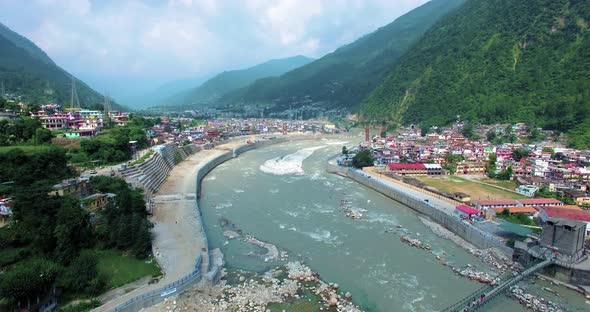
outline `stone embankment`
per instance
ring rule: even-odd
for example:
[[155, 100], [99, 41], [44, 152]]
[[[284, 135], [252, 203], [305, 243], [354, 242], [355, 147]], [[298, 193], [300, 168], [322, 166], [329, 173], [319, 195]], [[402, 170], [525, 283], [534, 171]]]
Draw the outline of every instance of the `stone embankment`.
[[350, 178], [380, 193], [405, 205], [416, 211], [429, 217], [436, 222], [468, 242], [481, 249], [496, 248], [505, 254], [508, 258], [512, 258], [513, 250], [502, 241], [493, 235], [485, 232], [461, 220], [452, 214], [453, 207], [448, 203], [442, 201], [422, 193], [418, 193], [399, 184], [395, 184], [355, 169], [342, 167], [328, 162], [326, 171]]

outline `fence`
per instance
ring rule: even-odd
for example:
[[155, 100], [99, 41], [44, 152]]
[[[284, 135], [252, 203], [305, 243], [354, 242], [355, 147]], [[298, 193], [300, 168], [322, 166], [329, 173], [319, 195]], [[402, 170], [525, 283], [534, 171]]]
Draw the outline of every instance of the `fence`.
[[114, 312], [127, 311], [137, 311], [143, 308], [146, 308], [163, 301], [165, 298], [178, 293], [190, 287], [201, 280], [201, 265], [202, 257], [199, 255], [193, 271], [180, 279], [161, 288], [133, 298], [114, 308]]
[[327, 164], [327, 171], [348, 177], [393, 199], [429, 217], [449, 230], [469, 242], [480, 248], [496, 248], [512, 258], [513, 250], [502, 241], [493, 235], [485, 232], [461, 220], [452, 214], [420, 199], [390, 186], [383, 182], [368, 178], [365, 174], [351, 168], [340, 167], [332, 164]]

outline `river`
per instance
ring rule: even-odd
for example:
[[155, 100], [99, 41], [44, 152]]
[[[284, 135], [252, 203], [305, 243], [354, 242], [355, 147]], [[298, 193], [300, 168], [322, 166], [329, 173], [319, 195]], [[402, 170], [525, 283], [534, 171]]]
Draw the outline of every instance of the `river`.
[[[326, 281], [338, 283], [344, 290], [353, 293], [353, 301], [367, 311], [425, 311], [442, 310], [483, 285], [459, 277], [427, 251], [408, 246], [399, 239], [402, 232], [432, 246], [433, 252], [456, 266], [471, 265], [482, 271], [490, 271], [487, 266], [452, 242], [436, 236], [418, 218], [418, 213], [355, 182], [325, 171], [325, 161], [345, 145], [352, 146], [360, 138], [344, 138], [330, 140], [290, 142], [250, 151], [217, 167], [203, 180], [200, 204], [211, 248], [219, 247], [224, 254], [227, 267], [255, 271], [264, 271], [285, 262], [269, 261], [247, 254], [260, 252], [259, 248], [239, 240], [226, 240], [220, 221], [226, 219], [238, 229], [288, 252], [290, 260], [303, 260]], [[537, 283], [533, 285], [528, 284], [529, 290], [555, 302], [576, 301], [569, 307], [571, 311], [584, 311], [585, 305], [581, 296], [566, 290], [560, 290], [561, 298], [544, 291]], [[500, 297], [487, 306], [482, 311], [525, 311], [517, 302], [506, 297]], [[347, 218], [340, 208], [341, 200], [349, 201], [352, 208], [363, 211], [364, 216], [360, 221]]]

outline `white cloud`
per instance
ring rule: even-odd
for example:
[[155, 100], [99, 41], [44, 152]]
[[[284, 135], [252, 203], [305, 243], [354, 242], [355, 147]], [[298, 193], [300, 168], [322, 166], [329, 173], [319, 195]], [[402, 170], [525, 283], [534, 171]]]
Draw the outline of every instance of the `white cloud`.
[[388, 23], [401, 14], [427, 0], [245, 0], [241, 1], [191, 0], [169, 0], [160, 2], [149, 0], [35, 0], [28, 1], [2, 0], [3, 4], [0, 19], [16, 31], [28, 37], [46, 51], [55, 61], [66, 69], [82, 76], [102, 77], [106, 80], [128, 82], [129, 78], [166, 80], [249, 66], [270, 59], [301, 54], [318, 57], [375, 29]]

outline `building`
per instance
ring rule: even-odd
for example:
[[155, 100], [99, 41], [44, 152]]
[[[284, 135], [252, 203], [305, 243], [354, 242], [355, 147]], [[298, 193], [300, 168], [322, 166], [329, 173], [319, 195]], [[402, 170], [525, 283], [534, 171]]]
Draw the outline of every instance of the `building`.
[[458, 205], [455, 210], [454, 213], [461, 219], [470, 219], [474, 216], [480, 215], [481, 211], [467, 205]]
[[41, 116], [40, 119], [41, 122], [43, 127], [47, 129], [53, 130], [57, 130], [66, 129], [68, 126], [68, 118], [67, 114], [51, 114], [53, 115], [45, 116]]
[[507, 208], [511, 207], [522, 206], [521, 205], [518, 201], [510, 199], [506, 199], [508, 200], [481, 200], [476, 202], [475, 204], [476, 208], [480, 210], [484, 210], [498, 208]]
[[569, 189], [567, 190], [563, 190], [563, 192], [564, 196], [573, 200], [576, 204], [581, 205], [590, 205], [590, 196], [589, 196], [584, 192], [580, 190], [573, 189]]
[[560, 201], [554, 198], [532, 198], [528, 199], [521, 199], [517, 201], [521, 204], [518, 205], [527, 206], [545, 207], [554, 206], [564, 206], [563, 202]]
[[540, 189], [536, 186], [532, 185], [519, 185], [516, 190], [516, 192], [525, 196], [532, 197], [536, 194], [535, 193]]
[[48, 194], [55, 196], [62, 196], [69, 195], [78, 198], [82, 198], [88, 196], [90, 188], [90, 181], [86, 178], [80, 178], [76, 179], [70, 179], [64, 180], [60, 183], [53, 186], [53, 190]]
[[585, 227], [583, 222], [558, 218], [547, 218], [542, 224], [543, 230], [541, 234], [540, 245], [555, 250], [560, 254], [568, 257], [574, 261], [583, 257], [584, 253]]
[[115, 194], [109, 193], [105, 194], [97, 193], [86, 197], [80, 200], [80, 204], [83, 209], [94, 212], [101, 210], [106, 206], [110, 199], [115, 197]]
[[525, 214], [533, 216], [533, 215], [537, 214], [538, 210], [533, 207], [529, 206], [521, 206], [517, 207], [499, 208], [493, 208], [494, 213], [497, 214], [503, 213], [506, 209], [510, 215], [517, 214]]
[[557, 218], [581, 222], [585, 224], [585, 233], [587, 236], [590, 235], [590, 211], [586, 210], [564, 209], [557, 207], [544, 207], [539, 210], [539, 215], [540, 219], [544, 222], [552, 218]]
[[472, 161], [464, 161], [462, 162], [457, 164], [456, 173], [457, 174], [485, 174], [486, 168], [486, 163], [484, 162]]
[[10, 111], [0, 111], [0, 120], [4, 120], [13, 121], [20, 119], [19, 118], [18, 114], [15, 113]]
[[413, 176], [420, 175], [442, 175], [442, 167], [438, 164], [431, 164], [413, 163], [409, 164], [393, 163], [389, 163], [388, 168], [389, 172], [400, 175], [415, 175]]

